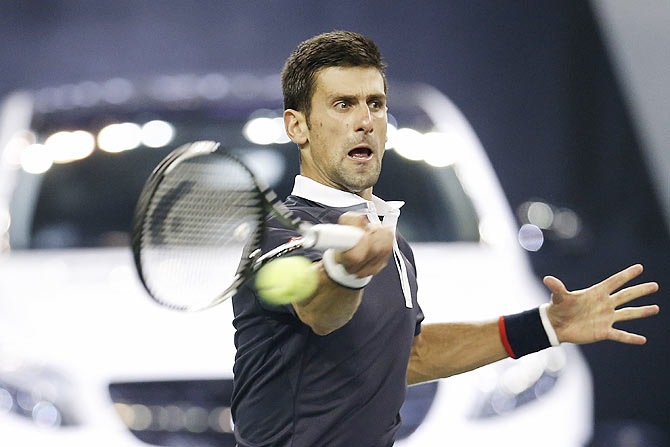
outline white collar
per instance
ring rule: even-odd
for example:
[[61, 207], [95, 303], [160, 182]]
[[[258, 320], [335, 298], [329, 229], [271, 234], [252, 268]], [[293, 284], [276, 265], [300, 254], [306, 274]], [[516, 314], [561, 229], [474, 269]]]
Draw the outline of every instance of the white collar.
[[294, 188], [291, 194], [312, 201], [331, 207], [341, 208], [364, 204], [366, 204], [368, 209], [372, 209], [380, 216], [384, 216], [388, 214], [399, 214], [399, 210], [406, 203], [403, 201], [385, 201], [373, 195], [371, 202], [353, 193], [336, 189], [317, 182], [310, 178], [298, 174], [295, 178]]

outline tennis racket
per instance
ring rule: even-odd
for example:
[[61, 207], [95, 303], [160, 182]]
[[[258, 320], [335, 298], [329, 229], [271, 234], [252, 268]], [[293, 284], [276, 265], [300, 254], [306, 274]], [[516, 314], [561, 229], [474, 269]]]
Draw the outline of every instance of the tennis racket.
[[[132, 226], [131, 243], [136, 267], [142, 283], [153, 299], [163, 305], [177, 310], [193, 311], [209, 308], [229, 298], [265, 264], [278, 257], [301, 248], [334, 249], [345, 250], [354, 246], [361, 238], [364, 231], [356, 227], [333, 224], [312, 224], [302, 221], [280, 202], [274, 192], [263, 184], [241, 161], [224, 151], [217, 142], [199, 141], [181, 146], [173, 151], [158, 164], [148, 179], [138, 200]], [[260, 247], [264, 233], [264, 224], [270, 215], [274, 215], [283, 225], [300, 233], [302, 237], [282, 245], [262, 255]]]

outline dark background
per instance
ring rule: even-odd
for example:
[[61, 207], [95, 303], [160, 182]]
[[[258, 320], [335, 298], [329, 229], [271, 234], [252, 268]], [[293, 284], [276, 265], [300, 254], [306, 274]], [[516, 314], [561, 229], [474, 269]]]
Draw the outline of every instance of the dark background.
[[[326, 30], [347, 29], [364, 33], [376, 41], [389, 64], [389, 78], [428, 82], [446, 93], [466, 115], [487, 150], [513, 209], [532, 197], [576, 210], [584, 221], [584, 231], [577, 244], [548, 241], [539, 252], [530, 254], [537, 276], [552, 274], [564, 280], [569, 289], [583, 288], [637, 261], [646, 264], [643, 280], [657, 280], [663, 290], [652, 299], [664, 305], [670, 285], [667, 279], [669, 239], [642, 156], [640, 144], [588, 1], [514, 1], [496, 2], [464, 0], [399, 2], [375, 1], [139, 1], [36, 1], [0, 0], [0, 96], [16, 88], [35, 88], [85, 80], [105, 80], [113, 77], [214, 70], [240, 70], [279, 71], [288, 55], [299, 41]], [[618, 326], [649, 336], [645, 348], [604, 342], [582, 347], [594, 375], [597, 430], [625, 420], [638, 420], [670, 439], [670, 393], [666, 381], [670, 374], [668, 318], [666, 313], [645, 321], [624, 323]]]

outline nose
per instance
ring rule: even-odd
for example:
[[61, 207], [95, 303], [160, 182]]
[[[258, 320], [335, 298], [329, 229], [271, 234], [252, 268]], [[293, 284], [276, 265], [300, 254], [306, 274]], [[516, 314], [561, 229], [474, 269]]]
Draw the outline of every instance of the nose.
[[373, 122], [371, 112], [367, 104], [361, 104], [358, 108], [357, 112], [356, 117], [355, 127], [357, 132], [371, 133], [373, 130]]

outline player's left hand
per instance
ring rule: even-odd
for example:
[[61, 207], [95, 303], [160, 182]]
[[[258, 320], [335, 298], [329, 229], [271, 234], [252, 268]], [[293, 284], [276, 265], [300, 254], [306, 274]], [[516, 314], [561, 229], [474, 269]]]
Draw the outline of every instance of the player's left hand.
[[546, 276], [543, 281], [552, 293], [547, 313], [560, 342], [569, 342], [582, 344], [604, 340], [610, 340], [631, 344], [643, 344], [647, 342], [644, 336], [627, 332], [613, 327], [616, 322], [647, 317], [657, 314], [660, 310], [658, 305], [649, 305], [638, 307], [618, 307], [640, 297], [656, 292], [659, 286], [654, 281], [619, 289], [625, 284], [642, 273], [643, 269], [642, 265], [636, 264], [615, 274], [601, 282], [583, 290], [569, 291], [560, 280], [552, 276]]

